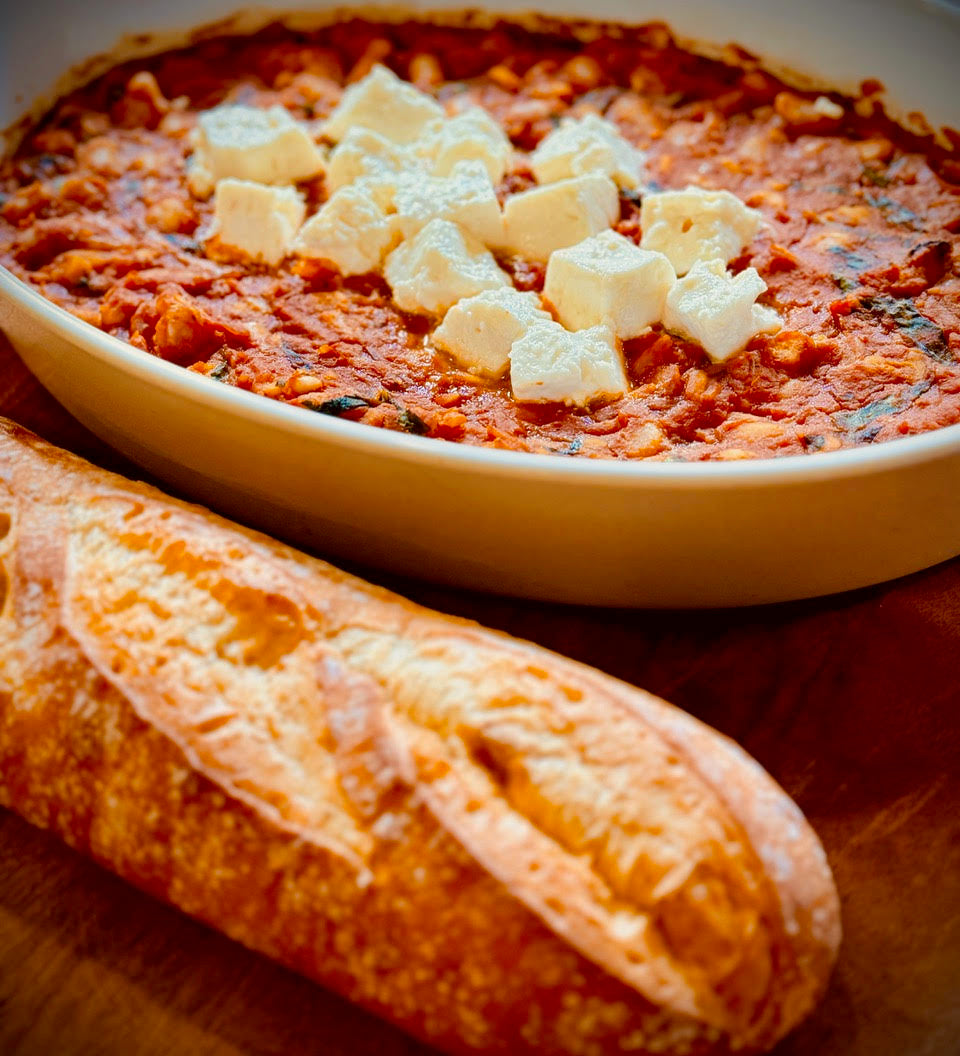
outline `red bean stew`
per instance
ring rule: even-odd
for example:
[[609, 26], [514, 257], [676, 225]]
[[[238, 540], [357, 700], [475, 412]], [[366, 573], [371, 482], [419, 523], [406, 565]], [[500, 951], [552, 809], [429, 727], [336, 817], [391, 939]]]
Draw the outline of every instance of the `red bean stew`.
[[[737, 47], [719, 62], [681, 50], [663, 25], [606, 31], [584, 44], [562, 24], [542, 33], [508, 24], [479, 28], [350, 21], [309, 33], [273, 26], [251, 37], [213, 39], [117, 68], [60, 101], [0, 168], [0, 262], [56, 304], [140, 349], [216, 380], [315, 412], [474, 445], [574, 456], [671, 460], [736, 459], [832, 450], [919, 433], [960, 422], [960, 143], [897, 127], [882, 111], [878, 82], [864, 83], [860, 98], [829, 97], [842, 108], [814, 105], [817, 93], [792, 90]], [[623, 346], [630, 390], [621, 397], [589, 407], [520, 403], [511, 394], [509, 380], [479, 379], [429, 344], [434, 319], [399, 311], [378, 274], [344, 278], [325, 263], [291, 256], [275, 268], [207, 254], [202, 236], [213, 205], [190, 195], [184, 169], [197, 114], [226, 100], [258, 106], [281, 105], [317, 132], [344, 89], [379, 61], [444, 103], [462, 95], [487, 109], [520, 151], [530, 151], [567, 114], [601, 113], [649, 157], [650, 186], [656, 190], [698, 186], [729, 190], [762, 212], [767, 224], [731, 270], [755, 266], [769, 288], [760, 300], [781, 313], [783, 329], [754, 338], [742, 354], [713, 365], [700, 348], [657, 327]], [[498, 258], [519, 290], [542, 290], [544, 267], [517, 258]], [[622, 191], [617, 231], [638, 241], [641, 194]], [[521, 163], [496, 188], [500, 200], [534, 185], [530, 171]], [[310, 213], [326, 198], [322, 176], [301, 185]]]

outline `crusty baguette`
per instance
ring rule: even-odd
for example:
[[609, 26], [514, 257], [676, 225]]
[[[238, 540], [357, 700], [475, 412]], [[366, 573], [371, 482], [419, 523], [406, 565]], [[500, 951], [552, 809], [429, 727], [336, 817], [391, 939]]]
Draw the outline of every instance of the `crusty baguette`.
[[656, 698], [540, 648], [428, 611], [266, 538], [101, 470], [0, 419], [0, 800], [135, 884], [351, 998], [450, 1053], [712, 1053], [767, 1049], [809, 1012], [824, 988], [840, 938], [838, 899], [822, 848], [799, 811], [758, 765], [727, 739]]

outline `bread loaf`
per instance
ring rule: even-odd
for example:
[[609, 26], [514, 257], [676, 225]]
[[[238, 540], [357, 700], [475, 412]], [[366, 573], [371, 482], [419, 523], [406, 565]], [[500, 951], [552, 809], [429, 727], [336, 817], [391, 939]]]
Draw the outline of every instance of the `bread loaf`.
[[838, 899], [822, 848], [797, 808], [758, 765], [727, 739], [657, 698], [542, 649], [421, 608], [275, 542], [58, 451], [14, 424], [0, 425], [0, 801], [143, 889], [327, 985], [449, 1053], [713, 1053], [766, 1050], [808, 1013], [823, 990], [840, 940]]

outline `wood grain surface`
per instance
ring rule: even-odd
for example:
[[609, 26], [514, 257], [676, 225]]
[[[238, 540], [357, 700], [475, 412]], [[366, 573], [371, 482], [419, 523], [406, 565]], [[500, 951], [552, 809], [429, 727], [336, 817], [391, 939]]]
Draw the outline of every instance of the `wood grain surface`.
[[[845, 941], [828, 996], [813, 1018], [777, 1049], [777, 1056], [956, 1056], [960, 1049], [960, 560], [884, 586], [810, 602], [727, 612], [630, 612], [557, 606], [436, 589], [354, 569], [431, 607], [472, 618], [559, 651], [667, 698], [740, 741], [795, 798], [820, 834], [834, 868], [843, 904]], [[155, 1056], [172, 1053], [217, 1056], [409, 1056], [430, 1051], [334, 996], [138, 892], [8, 812], [0, 811], [0, 1052], [9, 1056]], [[33, 382], [7, 345], [0, 341], [0, 413], [109, 468], [137, 474], [69, 417]]]

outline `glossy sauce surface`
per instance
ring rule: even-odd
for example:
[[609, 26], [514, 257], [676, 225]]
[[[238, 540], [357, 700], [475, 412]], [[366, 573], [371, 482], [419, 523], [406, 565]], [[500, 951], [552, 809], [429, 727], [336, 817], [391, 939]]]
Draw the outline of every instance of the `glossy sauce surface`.
[[[890, 123], [867, 84], [859, 100], [842, 99], [844, 118], [829, 118], [813, 108], [814, 93], [794, 93], [735, 48], [722, 63], [678, 49], [662, 25], [605, 33], [584, 44], [563, 28], [539, 34], [508, 25], [479, 29], [352, 21], [304, 35], [273, 27], [251, 38], [222, 38], [121, 67], [61, 101], [0, 171], [0, 262], [57, 304], [136, 347], [226, 383], [322, 413], [465, 443], [576, 456], [684, 460], [748, 458], [836, 449], [918, 433], [960, 421], [960, 163], [955, 155]], [[732, 267], [756, 266], [769, 288], [760, 301], [779, 310], [785, 327], [722, 365], [712, 365], [700, 349], [657, 328], [624, 346], [631, 390], [620, 399], [583, 409], [517, 403], [506, 381], [490, 383], [461, 370], [429, 343], [434, 319], [399, 312], [377, 275], [345, 280], [318, 262], [291, 258], [275, 269], [221, 256], [202, 239], [213, 205], [193, 198], [185, 185], [188, 138], [198, 112], [226, 101], [285, 106], [316, 133], [347, 83], [381, 61], [446, 103], [478, 102], [499, 120], [519, 151], [529, 151], [566, 113], [600, 112], [647, 154], [654, 188], [725, 187], [763, 212], [767, 225]], [[542, 289], [543, 269], [515, 258], [500, 260], [520, 289]], [[639, 195], [622, 196], [619, 231], [639, 240]], [[535, 182], [521, 160], [498, 188], [501, 200]], [[302, 186], [311, 212], [326, 198], [322, 178]]]

